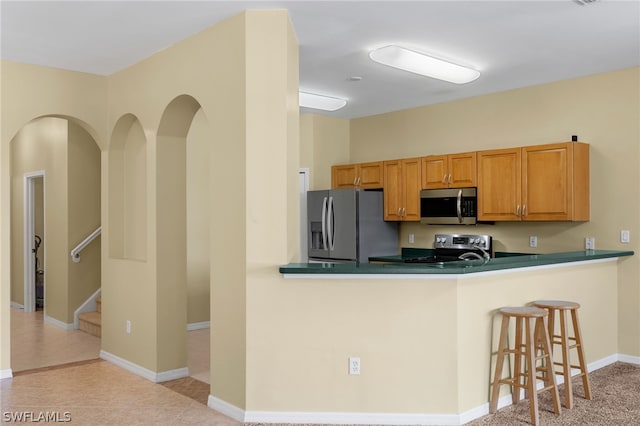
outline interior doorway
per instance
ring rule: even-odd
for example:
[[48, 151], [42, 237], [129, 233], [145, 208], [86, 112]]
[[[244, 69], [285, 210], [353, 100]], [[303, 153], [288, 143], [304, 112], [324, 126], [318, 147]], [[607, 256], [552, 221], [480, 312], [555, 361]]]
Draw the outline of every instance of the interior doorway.
[[44, 270], [46, 250], [46, 244], [44, 240], [45, 228], [45, 171], [37, 171], [24, 174], [24, 295], [24, 312], [33, 312], [37, 309], [45, 309], [46, 296], [45, 291], [46, 287]]

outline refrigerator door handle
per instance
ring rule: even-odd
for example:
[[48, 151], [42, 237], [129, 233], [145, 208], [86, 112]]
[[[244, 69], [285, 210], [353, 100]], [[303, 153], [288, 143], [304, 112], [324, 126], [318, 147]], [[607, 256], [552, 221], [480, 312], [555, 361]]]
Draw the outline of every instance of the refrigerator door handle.
[[332, 251], [336, 248], [334, 247], [333, 222], [333, 198], [331, 195], [328, 202], [327, 221], [328, 238], [329, 244], [329, 250]]
[[327, 197], [324, 197], [322, 205], [322, 212], [321, 217], [322, 217], [321, 221], [322, 225], [322, 241], [323, 247], [322, 246], [323, 251], [328, 249], [327, 244]]

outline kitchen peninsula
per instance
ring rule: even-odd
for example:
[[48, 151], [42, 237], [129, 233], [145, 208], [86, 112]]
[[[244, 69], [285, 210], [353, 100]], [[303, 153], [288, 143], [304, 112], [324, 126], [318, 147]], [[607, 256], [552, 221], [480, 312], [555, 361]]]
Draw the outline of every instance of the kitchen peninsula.
[[[282, 289], [288, 293], [287, 303], [295, 306], [294, 312], [300, 333], [296, 338], [314, 345], [314, 377], [330, 377], [344, 390], [340, 396], [347, 401], [335, 401], [329, 409], [337, 412], [348, 403], [352, 411], [365, 401], [384, 417], [397, 420], [400, 415], [418, 424], [463, 424], [489, 412], [490, 382], [494, 369], [500, 321], [497, 309], [506, 306], [522, 306], [538, 299], [572, 300], [581, 304], [580, 317], [588, 367], [590, 371], [618, 361], [618, 274], [634, 251], [590, 250], [561, 253], [495, 257], [487, 261], [450, 262], [440, 266], [404, 263], [402, 255], [370, 259], [385, 263], [355, 264], [320, 263], [316, 264], [293, 263], [280, 267]], [[352, 355], [361, 358], [361, 376], [348, 376], [347, 361]], [[507, 387], [503, 387], [500, 405], [510, 404]]]

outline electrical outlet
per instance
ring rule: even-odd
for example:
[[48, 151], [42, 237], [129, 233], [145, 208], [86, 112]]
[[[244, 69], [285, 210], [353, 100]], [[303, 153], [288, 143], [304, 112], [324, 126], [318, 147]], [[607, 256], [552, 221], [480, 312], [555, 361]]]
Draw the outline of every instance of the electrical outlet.
[[594, 250], [595, 248], [595, 238], [593, 237], [586, 237], [585, 240], [585, 249], [588, 250]]
[[131, 333], [131, 322], [130, 320], [126, 320], [126, 333], [129, 334]]
[[529, 245], [529, 246], [533, 248], [537, 247], [538, 242], [537, 237], [538, 236], [530, 236]]
[[408, 242], [412, 244], [413, 244], [415, 240], [414, 235], [415, 234], [409, 234], [408, 237]]
[[628, 230], [621, 230], [620, 238], [620, 242], [623, 243], [630, 243], [630, 231]]
[[361, 369], [360, 357], [349, 357], [349, 374], [352, 375], [360, 375]]

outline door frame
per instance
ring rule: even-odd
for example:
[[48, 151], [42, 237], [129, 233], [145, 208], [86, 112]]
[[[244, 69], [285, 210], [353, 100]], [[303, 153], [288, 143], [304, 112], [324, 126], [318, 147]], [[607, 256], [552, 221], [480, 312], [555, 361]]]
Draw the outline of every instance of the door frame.
[[299, 180], [300, 206], [300, 262], [305, 263], [308, 261], [308, 246], [307, 201], [307, 193], [309, 190], [309, 168], [300, 168], [298, 172]]
[[[35, 262], [32, 250], [35, 237], [35, 180], [41, 178], [43, 183], [43, 209], [46, 217], [45, 174], [45, 170], [24, 173], [23, 188], [23, 193], [24, 207], [23, 211], [24, 253], [24, 293], [23, 306], [24, 312], [34, 312], [36, 303], [35, 287], [36, 283], [35, 268]], [[45, 252], [44, 247], [42, 253], [43, 264], [44, 266]], [[43, 278], [44, 291], [46, 292], [46, 285]], [[46, 231], [46, 221], [43, 225]], [[47, 309], [43, 305], [43, 310]], [[46, 301], [46, 293], [44, 298]]]

